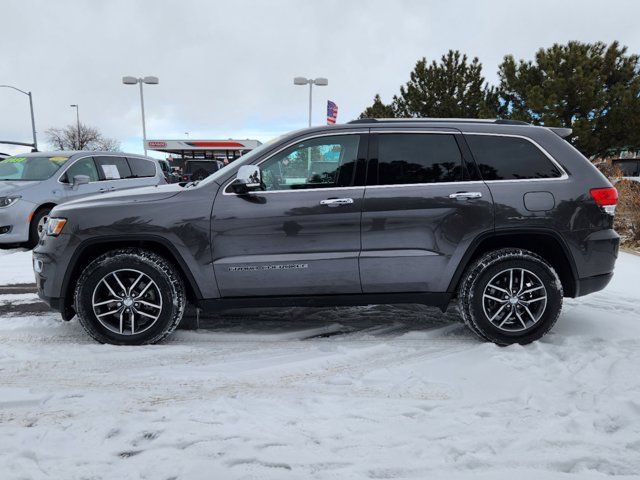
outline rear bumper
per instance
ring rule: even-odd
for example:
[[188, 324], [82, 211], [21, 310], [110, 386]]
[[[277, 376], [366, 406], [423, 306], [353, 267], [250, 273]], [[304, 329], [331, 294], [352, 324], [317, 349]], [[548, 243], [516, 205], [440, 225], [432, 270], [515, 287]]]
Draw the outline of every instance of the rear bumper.
[[587, 295], [604, 289], [608, 285], [611, 280], [613, 276], [613, 272], [605, 274], [599, 275], [578, 279], [577, 286], [576, 297]]

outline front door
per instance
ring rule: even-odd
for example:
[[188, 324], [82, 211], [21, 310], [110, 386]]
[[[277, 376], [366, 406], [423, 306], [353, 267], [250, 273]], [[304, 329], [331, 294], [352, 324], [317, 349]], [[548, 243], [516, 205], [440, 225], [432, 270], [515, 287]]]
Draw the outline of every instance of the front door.
[[[93, 195], [106, 192], [109, 189], [101, 182], [101, 178], [93, 158], [91, 157], [84, 157], [74, 162], [59, 179], [62, 183], [66, 184], [65, 195], [67, 199], [74, 199], [89, 195]], [[74, 177], [80, 175], [89, 177], [89, 183], [73, 186], [73, 181]]]
[[372, 129], [370, 153], [362, 219], [362, 249], [360, 265], [363, 292], [443, 292], [447, 290], [455, 269], [469, 245], [477, 235], [493, 229], [493, 204], [490, 192], [484, 182], [478, 180], [475, 166], [462, 152], [467, 150], [459, 132], [451, 129], [398, 131]]
[[212, 214], [212, 244], [215, 276], [223, 297], [313, 295], [361, 292], [358, 262], [360, 247], [360, 219], [364, 190], [364, 186], [355, 186], [357, 158], [364, 158], [366, 136], [351, 133], [303, 139], [295, 142], [259, 163], [264, 184], [264, 190], [238, 196], [227, 184], [216, 196]]

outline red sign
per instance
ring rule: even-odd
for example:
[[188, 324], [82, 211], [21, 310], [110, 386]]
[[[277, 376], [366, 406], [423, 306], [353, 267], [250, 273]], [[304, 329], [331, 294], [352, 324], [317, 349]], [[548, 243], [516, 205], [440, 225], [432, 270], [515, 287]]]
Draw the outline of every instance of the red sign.
[[167, 143], [163, 141], [149, 141], [148, 144], [149, 148], [163, 148], [167, 146]]

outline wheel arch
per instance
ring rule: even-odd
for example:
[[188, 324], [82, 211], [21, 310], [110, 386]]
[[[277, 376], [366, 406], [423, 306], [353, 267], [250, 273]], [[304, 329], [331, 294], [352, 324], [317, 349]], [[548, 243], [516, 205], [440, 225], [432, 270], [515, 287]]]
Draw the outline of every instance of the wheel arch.
[[139, 248], [151, 251], [162, 256], [175, 265], [185, 285], [188, 301], [196, 302], [203, 298], [199, 287], [181, 255], [171, 243], [162, 237], [151, 235], [123, 235], [110, 237], [103, 237], [87, 240], [80, 244], [71, 258], [63, 280], [61, 291], [64, 299], [62, 310], [63, 318], [68, 319], [73, 318], [73, 293], [76, 282], [85, 266], [95, 258], [109, 251], [127, 247]]
[[558, 233], [552, 230], [544, 229], [507, 229], [498, 231], [489, 232], [479, 236], [471, 244], [457, 268], [449, 285], [448, 292], [456, 292], [464, 273], [469, 265], [486, 252], [500, 248], [523, 248], [539, 255], [551, 264], [560, 278], [565, 296], [570, 297], [576, 297], [578, 290], [578, 276], [575, 262], [566, 243]]
[[29, 223], [30, 223], [34, 216], [39, 212], [44, 209], [53, 209], [57, 204], [53, 202], [46, 202], [37, 206], [31, 213], [29, 217]]

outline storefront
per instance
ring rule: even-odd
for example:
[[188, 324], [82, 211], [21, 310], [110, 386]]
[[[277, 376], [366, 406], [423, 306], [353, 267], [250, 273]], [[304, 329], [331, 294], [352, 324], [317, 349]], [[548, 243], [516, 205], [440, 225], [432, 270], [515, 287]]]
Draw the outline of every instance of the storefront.
[[167, 159], [170, 163], [172, 167], [178, 167], [181, 171], [186, 160], [218, 160], [225, 163], [229, 163], [257, 147], [262, 143], [257, 140], [246, 139], [244, 140], [228, 139], [226, 140], [147, 140], [146, 145], [148, 150], [166, 153]]

